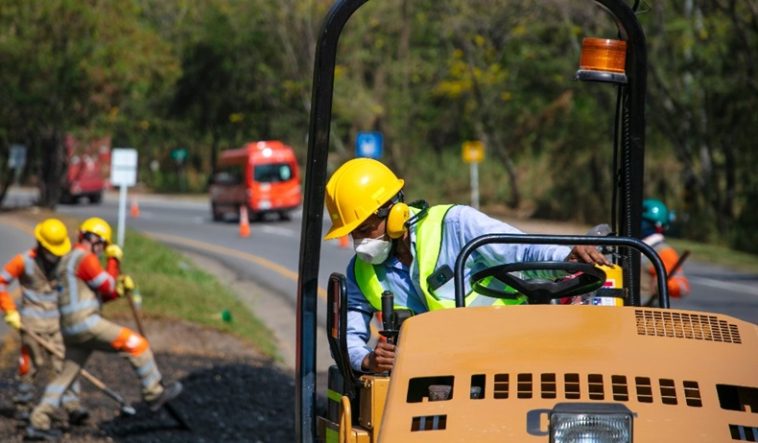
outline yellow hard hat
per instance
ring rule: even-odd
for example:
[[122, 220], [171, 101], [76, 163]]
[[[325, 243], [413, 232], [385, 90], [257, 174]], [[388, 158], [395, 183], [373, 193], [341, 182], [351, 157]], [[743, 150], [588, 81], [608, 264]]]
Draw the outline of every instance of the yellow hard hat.
[[334, 172], [327, 184], [325, 202], [331, 220], [332, 226], [325, 236], [326, 240], [338, 238], [349, 234], [360, 225], [401, 190], [404, 184], [404, 180], [400, 179], [386, 166], [380, 162], [369, 158], [356, 158], [345, 163]]
[[97, 235], [101, 238], [108, 244], [112, 244], [112, 230], [110, 226], [106, 221], [101, 218], [97, 217], [93, 217], [86, 220], [81, 224], [79, 229], [81, 233], [92, 233]]
[[42, 246], [53, 254], [60, 257], [70, 252], [71, 246], [66, 227], [63, 222], [58, 219], [52, 218], [48, 218], [37, 224], [34, 230], [35, 238]]

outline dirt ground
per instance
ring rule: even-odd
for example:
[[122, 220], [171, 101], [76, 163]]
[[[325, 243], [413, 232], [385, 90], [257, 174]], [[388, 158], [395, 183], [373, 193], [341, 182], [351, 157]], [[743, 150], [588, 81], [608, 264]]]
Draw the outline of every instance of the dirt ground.
[[[171, 403], [192, 429], [184, 429], [165, 411], [151, 414], [144, 404], [140, 402], [139, 383], [127, 361], [114, 354], [95, 353], [85, 367], [136, 407], [137, 415], [130, 417], [121, 416], [118, 404], [100, 392], [86, 381], [82, 381], [82, 403], [92, 413], [87, 425], [69, 427], [60, 441], [66, 442], [294, 442], [294, 379], [291, 371], [263, 358], [248, 345], [231, 336], [190, 324], [147, 319], [144, 327], [155, 353], [158, 365], [166, 381], [181, 380], [185, 389], [181, 396]], [[0, 352], [0, 442], [23, 442], [23, 427], [13, 417], [13, 391], [18, 339], [7, 339]], [[130, 318], [114, 320], [131, 328]], [[45, 388], [40, 384], [38, 395]]]

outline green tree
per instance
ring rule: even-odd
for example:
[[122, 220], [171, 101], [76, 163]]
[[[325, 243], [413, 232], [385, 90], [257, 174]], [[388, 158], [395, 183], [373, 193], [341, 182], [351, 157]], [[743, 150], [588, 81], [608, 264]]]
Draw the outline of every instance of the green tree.
[[93, 2], [81, 0], [54, 0], [43, 2], [7, 0], [0, 10], [3, 37], [0, 41], [0, 85], [4, 99], [0, 105], [0, 116], [9, 140], [25, 141], [30, 147], [38, 171], [41, 205], [53, 208], [59, 199], [67, 162], [62, 141], [65, 133], [83, 129], [87, 131], [107, 130], [109, 123], [117, 119], [124, 104], [141, 103], [154, 92], [168, 72], [175, 68], [175, 62], [162, 51], [163, 45], [139, 21], [137, 2]]

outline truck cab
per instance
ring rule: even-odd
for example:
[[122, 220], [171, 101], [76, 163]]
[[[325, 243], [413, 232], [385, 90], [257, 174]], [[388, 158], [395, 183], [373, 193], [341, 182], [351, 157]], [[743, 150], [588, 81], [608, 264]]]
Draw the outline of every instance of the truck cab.
[[223, 151], [219, 157], [216, 171], [211, 178], [209, 187], [212, 217], [214, 221], [221, 221], [227, 214], [240, 215], [240, 208], [246, 206], [250, 219], [258, 219], [269, 213], [277, 213], [281, 219], [289, 219], [291, 211], [300, 206], [302, 199], [299, 167], [293, 148], [279, 141], [257, 141], [247, 143], [241, 148]]

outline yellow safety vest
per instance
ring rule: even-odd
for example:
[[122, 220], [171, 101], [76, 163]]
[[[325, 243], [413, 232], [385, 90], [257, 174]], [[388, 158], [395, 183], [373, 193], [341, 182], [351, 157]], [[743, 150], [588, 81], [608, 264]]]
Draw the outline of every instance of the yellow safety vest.
[[[437, 263], [443, 242], [444, 229], [444, 219], [447, 213], [454, 205], [439, 205], [429, 208], [428, 212], [416, 225], [416, 258], [419, 268], [419, 285], [424, 295], [429, 311], [455, 307], [455, 300], [445, 299], [439, 299], [428, 287], [427, 279], [437, 268]], [[385, 291], [376, 273], [374, 265], [355, 258], [353, 270], [355, 279], [360, 289], [367, 300], [377, 311], [381, 311], [381, 294]], [[511, 299], [503, 299], [488, 297], [470, 290], [465, 299], [466, 306], [477, 305], [477, 306], [522, 304], [526, 300], [522, 297]], [[418, 214], [419, 209], [411, 207], [412, 215]], [[409, 309], [404, 306], [396, 305], [394, 309]]]

